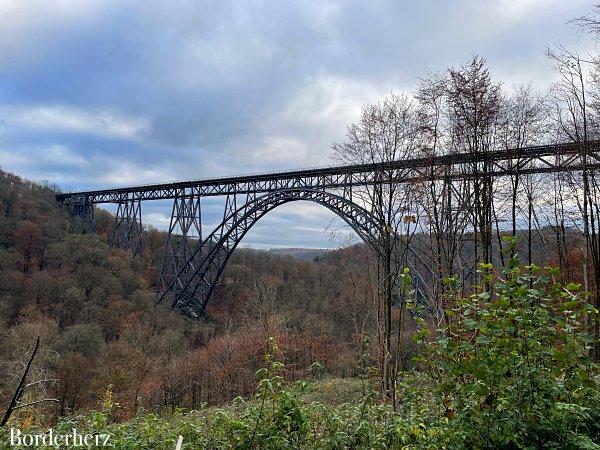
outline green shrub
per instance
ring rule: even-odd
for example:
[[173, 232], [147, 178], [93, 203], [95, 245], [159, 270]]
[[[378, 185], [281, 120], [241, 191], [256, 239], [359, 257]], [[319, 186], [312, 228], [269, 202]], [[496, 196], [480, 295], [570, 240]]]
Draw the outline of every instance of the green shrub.
[[586, 318], [597, 313], [586, 301], [586, 295], [578, 284], [571, 283], [565, 286], [558, 281], [558, 270], [551, 268], [541, 270], [534, 266], [519, 269], [516, 260], [512, 260], [500, 279], [494, 279], [491, 266], [483, 266], [484, 282], [493, 284], [492, 295], [488, 292], [473, 295], [458, 302], [457, 306], [448, 313], [450, 325], [439, 333], [441, 337], [431, 342], [421, 335], [425, 350], [420, 360], [435, 382], [438, 402], [443, 405], [448, 421], [447, 446], [454, 448], [600, 448], [596, 443], [600, 442], [600, 395], [598, 387], [598, 366], [589, 357], [592, 341], [591, 336], [584, 331]]

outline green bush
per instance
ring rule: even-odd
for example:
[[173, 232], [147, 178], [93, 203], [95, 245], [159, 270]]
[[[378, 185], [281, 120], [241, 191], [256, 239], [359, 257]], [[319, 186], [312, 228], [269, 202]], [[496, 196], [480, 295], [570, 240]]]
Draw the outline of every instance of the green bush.
[[421, 358], [422, 364], [435, 382], [438, 401], [442, 403], [448, 420], [447, 446], [454, 448], [599, 448], [600, 436], [600, 395], [598, 387], [598, 366], [589, 357], [593, 338], [585, 331], [585, 319], [598, 312], [588, 303], [580, 285], [572, 283], [565, 286], [558, 281], [558, 270], [551, 268], [542, 270], [535, 266], [518, 268], [516, 260], [512, 260], [500, 279], [494, 279], [491, 266], [483, 266], [483, 281], [493, 286], [492, 291], [473, 295], [458, 302], [457, 307], [447, 312], [451, 323], [431, 342], [421, 335], [425, 350]]

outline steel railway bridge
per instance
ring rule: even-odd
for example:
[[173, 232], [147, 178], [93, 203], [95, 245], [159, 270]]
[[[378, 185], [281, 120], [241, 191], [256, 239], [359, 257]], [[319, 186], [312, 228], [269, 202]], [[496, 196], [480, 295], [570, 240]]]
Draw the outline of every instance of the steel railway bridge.
[[[271, 210], [285, 203], [302, 200], [315, 202], [329, 209], [343, 219], [367, 244], [376, 249], [383, 229], [367, 206], [356, 201], [356, 191], [383, 183], [416, 183], [424, 181], [441, 180], [451, 186], [454, 180], [472, 178], [483, 164], [486, 168], [485, 176], [501, 177], [517, 173], [527, 174], [583, 171], [585, 166], [596, 169], [600, 168], [600, 142], [588, 143], [585, 153], [580, 145], [570, 143], [502, 150], [480, 154], [456, 154], [432, 157], [425, 157], [387, 162], [328, 167], [253, 175], [239, 176], [61, 194], [56, 195], [57, 202], [67, 207], [93, 230], [94, 205], [111, 203], [117, 205], [115, 220], [110, 241], [111, 246], [138, 253], [142, 243], [142, 202], [163, 199], [173, 199], [172, 213], [158, 285], [157, 295], [160, 302], [170, 296], [172, 307], [191, 317], [201, 316], [233, 251], [253, 225]], [[222, 220], [208, 235], [203, 235], [202, 224], [201, 199], [210, 196], [225, 196], [225, 207]]]

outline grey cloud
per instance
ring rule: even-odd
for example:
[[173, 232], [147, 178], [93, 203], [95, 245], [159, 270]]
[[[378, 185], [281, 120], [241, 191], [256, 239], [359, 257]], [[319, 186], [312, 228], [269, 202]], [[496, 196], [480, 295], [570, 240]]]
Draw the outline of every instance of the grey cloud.
[[[552, 74], [543, 56], [544, 46], [558, 40], [584, 48], [566, 22], [589, 11], [589, 0], [399, 1], [391, 0], [249, 1], [112, 1], [91, 0], [76, 2], [33, 0], [29, 2], [8, 2], [12, 8], [0, 7], [0, 26], [4, 26], [0, 49], [0, 166], [37, 179], [46, 179], [74, 189], [253, 172], [327, 164], [331, 142], [343, 139], [346, 124], [357, 119], [362, 103], [377, 101], [392, 91], [410, 92], [422, 74], [458, 65], [476, 51], [487, 58], [493, 73], [509, 83], [531, 80], [542, 89], [550, 82]], [[307, 231], [312, 225], [291, 220], [284, 210], [271, 213], [247, 238], [264, 245], [311, 234], [314, 246], [332, 246], [326, 234], [319, 237]], [[170, 207], [162, 205], [147, 205], [158, 225]]]

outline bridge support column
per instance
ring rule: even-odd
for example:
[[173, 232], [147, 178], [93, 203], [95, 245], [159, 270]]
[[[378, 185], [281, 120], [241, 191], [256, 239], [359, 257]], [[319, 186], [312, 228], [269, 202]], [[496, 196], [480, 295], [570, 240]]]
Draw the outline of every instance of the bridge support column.
[[110, 247], [117, 248], [138, 253], [141, 251], [142, 239], [141, 200], [129, 197], [118, 202], [112, 234], [110, 240]]
[[94, 209], [93, 204], [89, 203], [87, 199], [82, 202], [77, 202], [72, 204], [71, 208], [71, 212], [73, 216], [78, 217], [82, 221], [83, 225], [83, 232], [94, 232]]
[[203, 251], [193, 252], [197, 247], [202, 245], [202, 225], [201, 202], [200, 194], [197, 188], [185, 188], [177, 191], [173, 204], [171, 219], [165, 245], [163, 260], [158, 283], [157, 298], [161, 297], [167, 287], [171, 285], [174, 295], [174, 299], [182, 299], [187, 303], [195, 303], [195, 295], [188, 295], [182, 288], [187, 279], [196, 268], [204, 255]]
[[[195, 318], [203, 315], [208, 300], [233, 249], [251, 225], [248, 215], [255, 207], [257, 197], [255, 192], [248, 193], [243, 197], [229, 191], [226, 195], [222, 223], [206, 238], [202, 238], [201, 221], [200, 193], [180, 195], [175, 199], [157, 295], [158, 304], [168, 295], [172, 298], [171, 308], [177, 308], [185, 315]], [[182, 235], [173, 236], [177, 229]], [[224, 234], [227, 238], [223, 239]]]

